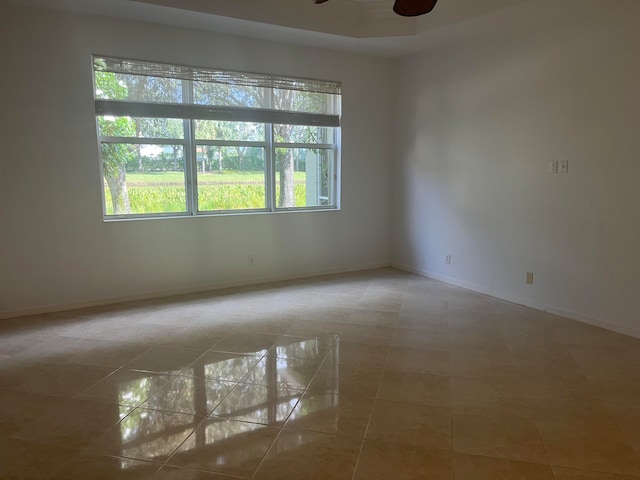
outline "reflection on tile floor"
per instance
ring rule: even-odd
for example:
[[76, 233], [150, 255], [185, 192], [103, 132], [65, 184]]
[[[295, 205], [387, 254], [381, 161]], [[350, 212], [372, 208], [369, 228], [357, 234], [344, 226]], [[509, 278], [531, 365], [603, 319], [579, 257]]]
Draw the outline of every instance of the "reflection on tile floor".
[[180, 297], [0, 321], [0, 478], [35, 479], [265, 479], [432, 480], [541, 479], [640, 480], [640, 340], [455, 288], [391, 268]]

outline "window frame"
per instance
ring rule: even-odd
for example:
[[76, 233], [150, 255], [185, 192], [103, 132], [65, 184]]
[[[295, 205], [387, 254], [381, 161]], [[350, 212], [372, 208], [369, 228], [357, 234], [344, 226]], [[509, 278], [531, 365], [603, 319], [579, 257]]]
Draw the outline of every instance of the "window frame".
[[[96, 67], [96, 59], [105, 59], [179, 69], [183, 72], [189, 69], [198, 73], [210, 71], [230, 75], [254, 75], [272, 82], [273, 86], [265, 87], [269, 106], [273, 105], [274, 92], [283, 86], [277, 82], [305, 82], [309, 79], [207, 69], [155, 62], [126, 59], [94, 54], [92, 58], [92, 72], [103, 218], [106, 222], [113, 221], [160, 218], [283, 213], [288, 212], [335, 211], [341, 210], [341, 83], [310, 79], [310, 82], [332, 84], [338, 91], [330, 94], [331, 104], [329, 114], [261, 108], [194, 104], [194, 80], [180, 78], [182, 93], [182, 103], [169, 103], [103, 99], [97, 98], [96, 73], [100, 71]], [[185, 211], [173, 212], [107, 214], [107, 201], [102, 144], [170, 145], [181, 145], [183, 149], [185, 202]], [[223, 210], [200, 210], [198, 198], [198, 148], [211, 146], [222, 148], [240, 146], [264, 149], [264, 183], [265, 197], [264, 208], [255, 208]], [[280, 148], [329, 151], [332, 159], [328, 168], [328, 205], [277, 206], [276, 150]], [[162, 138], [101, 135], [100, 118], [105, 116], [139, 118], [178, 119], [183, 123], [182, 138]], [[264, 125], [265, 140], [218, 140], [198, 139], [196, 133], [197, 120], [206, 120], [255, 123]], [[275, 138], [274, 125], [285, 125], [332, 128], [333, 143], [278, 142]]]

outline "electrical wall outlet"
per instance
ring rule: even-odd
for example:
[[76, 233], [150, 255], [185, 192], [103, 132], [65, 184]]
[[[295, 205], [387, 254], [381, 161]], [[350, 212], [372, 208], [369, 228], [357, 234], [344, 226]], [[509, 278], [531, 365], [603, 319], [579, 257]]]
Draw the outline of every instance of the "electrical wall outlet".
[[452, 262], [452, 256], [453, 255], [449, 254], [445, 256], [445, 264], [450, 265]]
[[569, 164], [568, 160], [564, 160], [560, 162], [560, 173], [563, 174], [568, 174]]
[[248, 265], [250, 266], [254, 266], [256, 261], [256, 256], [254, 255], [249, 255], [248, 258]]
[[534, 274], [531, 272], [527, 272], [526, 275], [526, 283], [529, 284], [533, 284], [534, 282]]
[[549, 173], [552, 174], [557, 174], [558, 172], [558, 166], [559, 162], [557, 161], [550, 161], [549, 166]]

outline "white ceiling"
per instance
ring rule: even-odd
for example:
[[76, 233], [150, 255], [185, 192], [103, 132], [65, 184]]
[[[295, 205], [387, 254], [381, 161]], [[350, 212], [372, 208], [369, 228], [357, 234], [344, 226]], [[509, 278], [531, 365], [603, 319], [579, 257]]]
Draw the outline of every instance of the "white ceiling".
[[14, 4], [110, 16], [199, 29], [297, 44], [389, 56], [401, 56], [419, 51], [425, 44], [425, 36], [430, 32], [439, 28], [532, 0], [440, 0], [432, 12], [424, 16], [409, 18], [397, 16], [392, 12], [393, 0], [331, 0], [323, 4], [314, 5], [313, 0], [8, 0]]

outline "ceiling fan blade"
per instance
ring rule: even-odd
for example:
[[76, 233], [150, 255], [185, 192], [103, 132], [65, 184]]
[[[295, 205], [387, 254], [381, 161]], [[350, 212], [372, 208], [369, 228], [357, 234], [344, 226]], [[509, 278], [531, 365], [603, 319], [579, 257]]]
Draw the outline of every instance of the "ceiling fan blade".
[[[403, 16], [419, 16], [428, 13], [433, 10], [438, 0], [396, 0], [393, 9], [396, 14]], [[320, 0], [325, 1], [327, 0]]]
[[[397, 14], [403, 16], [410, 17], [422, 15], [431, 12], [437, 3], [437, 0], [396, 0], [392, 10]], [[324, 3], [329, 0], [314, 0], [314, 4], [319, 4]]]

